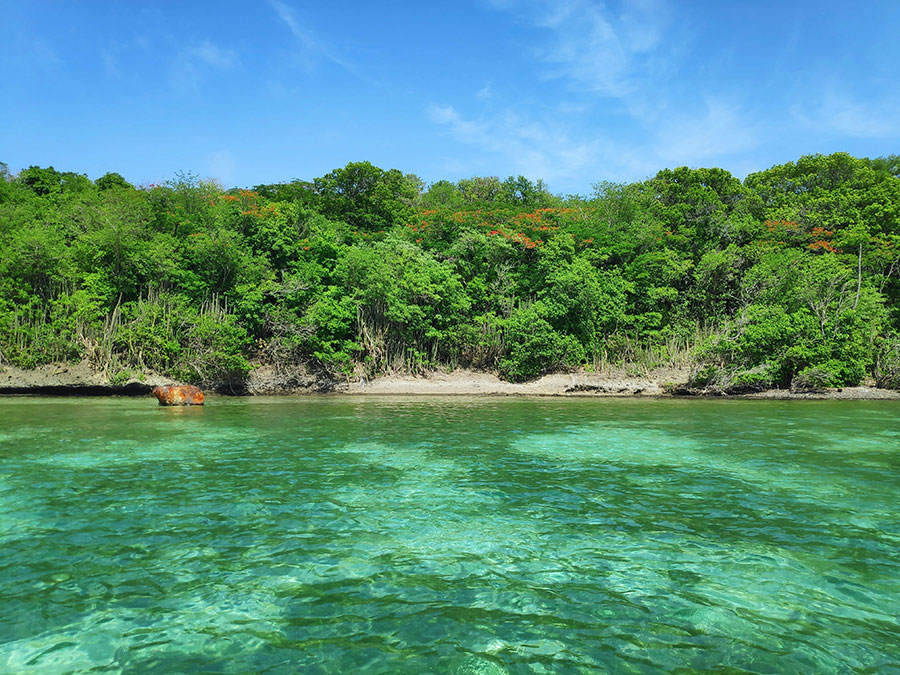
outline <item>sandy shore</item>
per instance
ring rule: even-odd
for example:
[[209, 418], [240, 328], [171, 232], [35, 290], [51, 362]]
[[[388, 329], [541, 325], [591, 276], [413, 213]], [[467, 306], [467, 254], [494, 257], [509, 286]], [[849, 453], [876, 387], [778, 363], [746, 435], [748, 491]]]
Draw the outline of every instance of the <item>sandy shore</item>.
[[786, 400], [849, 400], [900, 399], [900, 392], [867, 386], [847, 387], [819, 392], [794, 393], [788, 390], [773, 390], [739, 395], [705, 394], [701, 392], [689, 392], [683, 387], [689, 376], [688, 370], [667, 369], [652, 372], [646, 377], [630, 376], [624, 372], [551, 374], [530, 382], [522, 383], [506, 382], [489, 373], [460, 370], [449, 373], [438, 373], [425, 377], [401, 376], [388, 376], [366, 381], [351, 382], [338, 385], [335, 392], [353, 395], [379, 394], [384, 395], [495, 395], [645, 397], [675, 396], [680, 397], [763, 399]]
[[[773, 390], [749, 394], [726, 396], [688, 390], [685, 384], [690, 376], [686, 369], [660, 369], [639, 376], [620, 369], [597, 373], [584, 372], [551, 374], [525, 383], [507, 382], [490, 373], [460, 369], [450, 372], [434, 372], [425, 377], [393, 375], [370, 379], [334, 381], [320, 379], [308, 371], [299, 370], [295, 373], [278, 374], [269, 365], [251, 371], [245, 392], [251, 395], [297, 395], [331, 393], [357, 396], [372, 395], [434, 395], [659, 397], [663, 396], [765, 399], [827, 399], [850, 400], [900, 399], [900, 392], [868, 386], [852, 387], [809, 393], [793, 393], [787, 390]], [[46, 365], [30, 370], [0, 365], [0, 394], [51, 395], [147, 395], [154, 386], [175, 383], [169, 378], [151, 373], [142, 373], [123, 382], [111, 383], [105, 374], [93, 370], [87, 363]]]
[[41, 365], [33, 369], [24, 369], [11, 366], [0, 366], [0, 394], [71, 395], [135, 395], [148, 394], [153, 387], [175, 383], [172, 379], [152, 373], [144, 373], [114, 384], [110, 382], [108, 376], [91, 368], [85, 361], [78, 363], [61, 363]]
[[354, 395], [376, 394], [383, 395], [399, 394], [408, 395], [518, 395], [569, 396], [659, 396], [666, 395], [665, 382], [677, 382], [686, 380], [687, 374], [676, 371], [669, 371], [670, 379], [663, 379], [658, 375], [652, 378], [630, 377], [622, 373], [599, 374], [591, 373], [552, 374], [524, 383], [507, 382], [490, 373], [460, 370], [447, 373], [435, 373], [425, 377], [403, 376], [388, 376], [366, 381], [342, 383], [336, 388], [336, 392]]

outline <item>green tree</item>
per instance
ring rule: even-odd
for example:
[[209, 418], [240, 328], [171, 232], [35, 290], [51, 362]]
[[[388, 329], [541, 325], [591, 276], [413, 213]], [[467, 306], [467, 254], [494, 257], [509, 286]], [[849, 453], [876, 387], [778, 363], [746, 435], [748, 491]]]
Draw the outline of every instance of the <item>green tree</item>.
[[666, 232], [679, 247], [690, 252], [697, 261], [707, 249], [724, 246], [740, 240], [742, 233], [760, 212], [759, 204], [752, 193], [736, 178], [723, 169], [692, 169], [681, 167], [676, 169], [660, 171], [649, 183], [648, 187], [656, 196], [652, 203], [654, 212]]
[[369, 231], [385, 230], [393, 225], [411, 221], [415, 212], [414, 206], [421, 189], [421, 181], [417, 177], [403, 174], [395, 168], [385, 171], [367, 162], [354, 162], [313, 181], [315, 192], [320, 197], [322, 213], [329, 218], [345, 221], [355, 229]]
[[61, 190], [62, 182], [62, 175], [52, 167], [43, 168], [33, 165], [22, 171], [17, 177], [16, 180], [19, 185], [39, 196], [45, 196]]
[[565, 334], [556, 330], [550, 322], [551, 312], [541, 301], [529, 305], [521, 306], [515, 310], [506, 323], [505, 338], [505, 355], [500, 359], [499, 370], [501, 375], [513, 381], [527, 380], [558, 369], [573, 367], [585, 361], [584, 349], [575, 336]]
[[109, 172], [94, 181], [95, 186], [100, 190], [119, 189], [127, 189], [134, 187], [124, 179], [120, 174], [113, 172]]
[[457, 188], [467, 202], [473, 204], [481, 204], [492, 203], [501, 199], [504, 193], [503, 186], [498, 177], [476, 177], [468, 179], [463, 179], [457, 182]]

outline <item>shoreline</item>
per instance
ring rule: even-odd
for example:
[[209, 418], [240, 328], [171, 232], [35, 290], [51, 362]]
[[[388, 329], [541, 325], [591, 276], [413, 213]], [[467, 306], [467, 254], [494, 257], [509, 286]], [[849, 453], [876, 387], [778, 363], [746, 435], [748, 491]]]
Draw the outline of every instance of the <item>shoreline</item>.
[[[614, 369], [601, 373], [582, 372], [549, 374], [524, 383], [506, 382], [492, 373], [460, 369], [449, 372], [435, 372], [426, 376], [388, 375], [369, 380], [326, 381], [302, 369], [288, 375], [278, 374], [272, 366], [261, 366], [250, 372], [245, 391], [229, 393], [225, 387], [218, 390], [220, 395], [257, 396], [300, 396], [317, 394], [359, 396], [523, 396], [708, 399], [798, 400], [900, 400], [900, 391], [867, 386], [847, 387], [815, 392], [794, 392], [776, 389], [759, 392], [732, 394], [691, 390], [686, 385], [689, 373], [686, 369], [659, 369], [642, 376], [631, 374], [622, 369]], [[0, 365], [0, 396], [149, 396], [151, 389], [157, 385], [177, 384], [172, 379], [153, 373], [142, 373], [113, 384], [105, 374], [94, 370], [85, 362], [71, 364], [46, 364], [30, 370]]]

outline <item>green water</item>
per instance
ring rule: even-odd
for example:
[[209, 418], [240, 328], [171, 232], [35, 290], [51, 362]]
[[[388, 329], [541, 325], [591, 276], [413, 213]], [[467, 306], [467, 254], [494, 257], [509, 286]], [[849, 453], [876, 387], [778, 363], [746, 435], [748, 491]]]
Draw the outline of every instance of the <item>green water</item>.
[[900, 672], [900, 405], [894, 402], [824, 402], [320, 397], [316, 398], [212, 399], [205, 408], [160, 409], [152, 399], [0, 399], [0, 672], [412, 672], [466, 673], [722, 671], [727, 672]]

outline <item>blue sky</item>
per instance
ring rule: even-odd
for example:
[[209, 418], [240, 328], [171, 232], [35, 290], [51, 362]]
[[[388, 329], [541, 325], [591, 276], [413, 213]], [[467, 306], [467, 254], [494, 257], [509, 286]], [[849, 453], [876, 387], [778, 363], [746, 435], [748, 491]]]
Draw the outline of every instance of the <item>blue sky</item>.
[[861, 157], [900, 153], [900, 2], [892, 0], [861, 2], [720, 1], [458, 0], [451, 2], [315, 2], [307, 0], [261, 0], [257, 2], [65, 2], [0, 0], [0, 157], [14, 172], [33, 164], [86, 173], [93, 179], [112, 170], [139, 184], [161, 181], [185, 170], [240, 186], [320, 176], [353, 160], [414, 173], [428, 181], [484, 175], [542, 177], [554, 193], [589, 193], [595, 182], [639, 180], [669, 166], [720, 166], [740, 176], [809, 154], [845, 151]]

